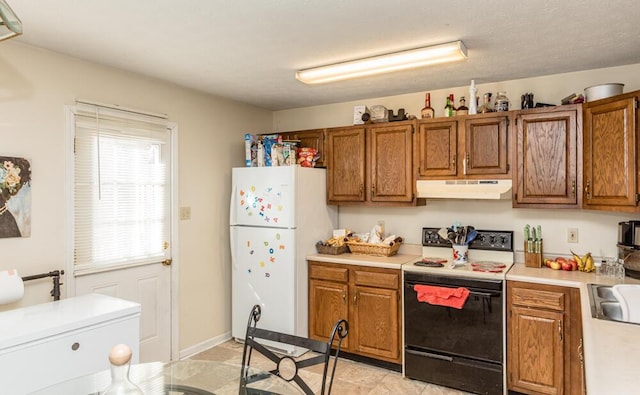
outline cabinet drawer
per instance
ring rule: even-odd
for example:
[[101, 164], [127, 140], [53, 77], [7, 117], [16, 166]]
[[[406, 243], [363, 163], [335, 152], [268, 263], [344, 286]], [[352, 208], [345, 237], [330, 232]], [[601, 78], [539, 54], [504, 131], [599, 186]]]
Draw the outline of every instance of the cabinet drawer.
[[512, 304], [515, 305], [561, 311], [565, 311], [565, 294], [561, 292], [550, 291], [533, 289], [514, 287], [512, 289]]
[[393, 272], [389, 271], [385, 272], [375, 272], [363, 270], [356, 270], [354, 272], [354, 280], [356, 285], [376, 287], [380, 288], [397, 289], [399, 288], [400, 275], [399, 272]]
[[347, 282], [348, 280], [348, 268], [333, 266], [320, 265], [312, 264], [310, 266], [309, 273], [310, 277], [316, 279], [320, 279], [332, 281]]
[[0, 369], [3, 373], [2, 386], [2, 393], [29, 393], [62, 381], [108, 369], [110, 366], [108, 356], [111, 348], [115, 345], [120, 343], [129, 344], [133, 352], [132, 363], [137, 363], [139, 352], [139, 316], [97, 324], [13, 347], [3, 351], [0, 355]]

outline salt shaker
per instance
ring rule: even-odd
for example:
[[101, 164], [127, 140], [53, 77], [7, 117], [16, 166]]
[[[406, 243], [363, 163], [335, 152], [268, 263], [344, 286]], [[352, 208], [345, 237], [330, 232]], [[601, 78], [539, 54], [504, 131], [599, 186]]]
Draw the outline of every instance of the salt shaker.
[[129, 380], [129, 375], [130, 363], [132, 355], [132, 350], [128, 345], [122, 344], [118, 344], [112, 348], [109, 354], [109, 360], [111, 364], [111, 383], [101, 395], [143, 395], [142, 390], [136, 385]]

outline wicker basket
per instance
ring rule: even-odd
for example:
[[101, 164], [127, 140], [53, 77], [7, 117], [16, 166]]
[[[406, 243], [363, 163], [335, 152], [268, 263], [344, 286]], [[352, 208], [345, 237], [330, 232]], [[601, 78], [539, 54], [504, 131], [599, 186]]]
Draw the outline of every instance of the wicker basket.
[[345, 243], [349, 246], [350, 253], [359, 254], [377, 256], [390, 256], [395, 255], [400, 247], [401, 243], [397, 242], [390, 246], [379, 244], [373, 244], [350, 241]]
[[323, 254], [336, 255], [343, 254], [349, 252], [349, 247], [345, 244], [341, 246], [327, 246], [322, 244], [322, 242], [318, 242], [316, 245], [316, 250], [317, 248], [318, 253]]

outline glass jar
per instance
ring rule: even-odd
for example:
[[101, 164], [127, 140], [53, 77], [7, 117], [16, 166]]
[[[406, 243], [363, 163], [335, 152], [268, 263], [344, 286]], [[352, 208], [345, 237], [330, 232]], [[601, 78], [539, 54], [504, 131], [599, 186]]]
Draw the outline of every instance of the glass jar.
[[500, 111], [509, 111], [509, 100], [507, 96], [505, 91], [498, 91], [494, 103], [495, 107], [495, 111], [499, 112]]

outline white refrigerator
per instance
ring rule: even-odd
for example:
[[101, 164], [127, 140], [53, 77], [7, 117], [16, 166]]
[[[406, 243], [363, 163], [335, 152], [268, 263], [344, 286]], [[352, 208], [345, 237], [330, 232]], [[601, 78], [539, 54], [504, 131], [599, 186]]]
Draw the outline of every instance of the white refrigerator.
[[[240, 341], [244, 339], [250, 311], [255, 304], [261, 304], [262, 314], [257, 327], [308, 337], [308, 274], [306, 256], [315, 252], [315, 242], [330, 237], [337, 224], [337, 208], [326, 204], [326, 174], [324, 169], [284, 166], [280, 167], [249, 167], [232, 169], [232, 194], [230, 208], [230, 232], [232, 267], [232, 336]], [[294, 355], [304, 352], [290, 347], [282, 350]]]

